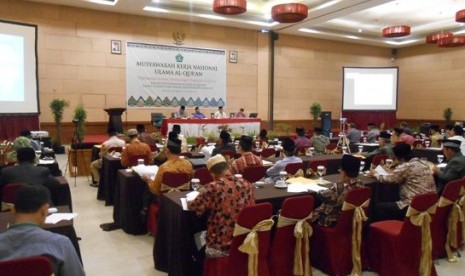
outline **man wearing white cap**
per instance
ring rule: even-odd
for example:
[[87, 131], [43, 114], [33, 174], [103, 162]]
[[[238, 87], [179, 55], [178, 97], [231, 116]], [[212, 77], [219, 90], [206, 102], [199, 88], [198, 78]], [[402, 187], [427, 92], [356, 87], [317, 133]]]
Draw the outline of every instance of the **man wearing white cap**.
[[208, 160], [207, 167], [214, 180], [203, 187], [199, 195], [192, 201], [188, 201], [188, 208], [199, 216], [208, 211], [209, 215], [207, 226], [206, 243], [206, 248], [205, 253], [207, 258], [215, 258], [229, 255], [229, 250], [233, 237], [234, 225], [239, 213], [244, 207], [255, 204], [253, 185], [242, 178], [235, 178], [229, 173], [227, 163], [225, 159], [222, 155], [215, 155]]
[[434, 167], [433, 172], [437, 177], [436, 185], [439, 194], [441, 194], [446, 184], [451, 181], [459, 179], [465, 176], [465, 156], [462, 155], [460, 147], [462, 141], [450, 139], [452, 140], [443, 140], [443, 153], [447, 160], [447, 166], [442, 169], [437, 168], [439, 167]]

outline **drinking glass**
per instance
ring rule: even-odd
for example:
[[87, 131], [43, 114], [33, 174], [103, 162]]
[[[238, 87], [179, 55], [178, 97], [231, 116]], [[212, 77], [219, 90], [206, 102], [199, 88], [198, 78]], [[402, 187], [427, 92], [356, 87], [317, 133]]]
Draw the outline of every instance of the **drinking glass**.
[[437, 156], [438, 163], [442, 163], [444, 158], [444, 156], [440, 154], [438, 155]]
[[425, 146], [428, 147], [430, 146], [430, 140], [425, 140]]
[[361, 154], [363, 151], [363, 146], [358, 146], [358, 149]]
[[333, 137], [333, 133], [331, 131], [329, 134], [329, 138], [332, 139]]
[[363, 138], [363, 143], [366, 143], [367, 141], [367, 137], [365, 135]]
[[317, 174], [319, 175], [319, 179], [321, 180], [323, 179], [322, 176], [323, 176], [325, 171], [325, 167], [323, 166], [317, 166]]
[[343, 154], [347, 154], [347, 147], [343, 146], [345, 147], [342, 147], [342, 150]]
[[256, 141], [255, 144], [257, 150], [258, 150], [260, 146], [260, 142], [258, 141]]
[[144, 165], [144, 159], [138, 159], [137, 162], [138, 165]]
[[287, 179], [288, 173], [285, 171], [281, 171], [279, 174], [280, 180], [285, 181]]
[[310, 147], [309, 149], [309, 153], [312, 157], [314, 154], [314, 147]]
[[389, 167], [392, 165], [393, 161], [392, 159], [386, 159], [386, 165]]
[[196, 178], [193, 178], [191, 181], [191, 186], [194, 191], [197, 191], [199, 189], [200, 185], [200, 180]]
[[361, 161], [360, 164], [360, 173], [364, 172], [363, 171], [365, 166], [365, 162], [363, 161]]

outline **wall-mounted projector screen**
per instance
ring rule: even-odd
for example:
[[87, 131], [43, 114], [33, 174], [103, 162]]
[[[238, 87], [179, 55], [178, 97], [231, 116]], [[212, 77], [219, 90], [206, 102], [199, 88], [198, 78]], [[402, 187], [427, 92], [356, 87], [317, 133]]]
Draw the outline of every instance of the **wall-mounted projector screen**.
[[359, 110], [382, 111], [395, 111], [397, 108], [398, 67], [381, 67], [377, 68], [373, 67], [369, 68], [345, 67], [343, 69], [343, 110]]
[[37, 56], [36, 52], [37, 36], [37, 26], [33, 25], [3, 21], [0, 21], [0, 115], [13, 114], [39, 114], [38, 93], [37, 70]]

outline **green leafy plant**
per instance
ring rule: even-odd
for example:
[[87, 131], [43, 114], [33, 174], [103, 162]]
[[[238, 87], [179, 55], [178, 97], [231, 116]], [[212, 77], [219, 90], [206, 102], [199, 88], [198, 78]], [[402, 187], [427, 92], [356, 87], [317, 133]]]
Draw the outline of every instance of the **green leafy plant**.
[[64, 109], [69, 106], [69, 102], [63, 99], [54, 99], [50, 102], [49, 106], [53, 115], [56, 128], [56, 138], [54, 141], [54, 145], [59, 146], [61, 146], [62, 136], [62, 127], [61, 122], [63, 118]]
[[240, 139], [242, 135], [242, 134], [238, 132], [235, 132], [230, 135], [236, 139]]
[[310, 112], [313, 118], [313, 122], [314, 126], [317, 126], [317, 121], [319, 116], [320, 116], [322, 109], [322, 108], [320, 104], [321, 103], [315, 102], [311, 105], [310, 110]]
[[279, 137], [278, 133], [277, 133], [273, 131], [269, 131], [267, 136], [269, 141], [274, 140], [274, 139]]
[[290, 132], [292, 128], [292, 125], [285, 123], [280, 123], [278, 124], [277, 125], [277, 129], [278, 129], [283, 133], [288, 136], [290, 135]]
[[187, 137], [186, 138], [187, 144], [194, 145], [196, 144], [196, 137], [194, 136], [189, 136]]
[[85, 121], [87, 117], [87, 112], [84, 108], [82, 104], [80, 104], [75, 108], [74, 113], [74, 117], [73, 122], [77, 123], [76, 124], [76, 137], [79, 143], [81, 143], [84, 137], [85, 129]]
[[451, 120], [453, 112], [451, 108], [449, 107], [445, 109], [444, 109], [443, 113], [443, 117], [448, 125], [449, 124], [451, 123]]

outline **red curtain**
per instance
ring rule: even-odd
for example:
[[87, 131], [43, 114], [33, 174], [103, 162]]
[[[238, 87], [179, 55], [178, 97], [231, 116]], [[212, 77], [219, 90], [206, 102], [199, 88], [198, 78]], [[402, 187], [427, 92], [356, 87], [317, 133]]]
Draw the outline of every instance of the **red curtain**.
[[35, 130], [39, 130], [39, 119], [38, 115], [8, 115], [4, 116], [0, 116], [0, 139], [2, 140], [7, 139], [11, 140], [19, 136], [21, 131], [27, 129], [32, 131]]
[[347, 119], [347, 123], [354, 123], [357, 125], [357, 129], [366, 129], [368, 123], [375, 123], [376, 126], [378, 126], [382, 123], [384, 123], [386, 129], [396, 126], [397, 121], [396, 116], [396, 111], [344, 111], [342, 116]]

